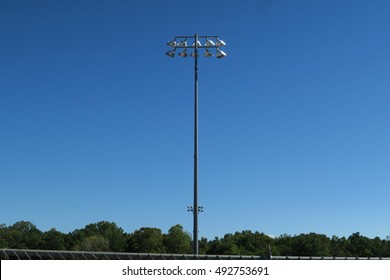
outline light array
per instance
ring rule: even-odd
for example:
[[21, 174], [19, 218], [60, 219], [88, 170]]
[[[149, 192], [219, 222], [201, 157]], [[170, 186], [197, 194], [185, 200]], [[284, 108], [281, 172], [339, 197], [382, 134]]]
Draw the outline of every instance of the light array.
[[[167, 42], [167, 45], [174, 49], [165, 52], [166, 55], [172, 58], [175, 56], [177, 48], [182, 50], [177, 54], [182, 57], [186, 57], [189, 55], [192, 57], [199, 57], [198, 49], [205, 49], [204, 57], [211, 57], [215, 55], [218, 58], [222, 58], [226, 57], [226, 53], [218, 48], [226, 46], [226, 43], [218, 38], [218, 36], [177, 36], [172, 40]], [[190, 54], [187, 53], [187, 49], [194, 49]], [[209, 50], [214, 48], [215, 54]], [[189, 38], [192, 42], [188, 42]], [[203, 42], [202, 44], [201, 39]]]
[[[194, 208], [192, 206], [188, 206], [187, 208], [187, 212], [194, 212]], [[198, 213], [204, 212], [204, 207], [202, 206], [198, 206]]]

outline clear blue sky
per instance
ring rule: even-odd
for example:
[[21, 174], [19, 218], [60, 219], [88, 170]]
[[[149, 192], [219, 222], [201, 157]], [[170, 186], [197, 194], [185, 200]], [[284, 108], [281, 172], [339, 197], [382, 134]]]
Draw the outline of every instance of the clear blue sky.
[[0, 222], [10, 225], [20, 220], [29, 220], [42, 230], [56, 229], [66, 233], [101, 220], [114, 222], [128, 233], [143, 227], [159, 227], [165, 232], [174, 224], [182, 224], [188, 232], [192, 233], [192, 215], [185, 210], [193, 202], [193, 58], [165, 57], [166, 43], [176, 35], [219, 35], [228, 45], [223, 49], [228, 55], [227, 59], [199, 58], [199, 203], [206, 211], [199, 216], [200, 235], [209, 238], [247, 229], [273, 235], [316, 232], [328, 235], [347, 236], [358, 231], [365, 236], [385, 238], [390, 232], [390, 96], [390, 1], [331, 1], [303, 1], [262, 0], [254, 1], [123, 1], [85, 1], [1, 0], [0, 5], [0, 184], [1, 191]]

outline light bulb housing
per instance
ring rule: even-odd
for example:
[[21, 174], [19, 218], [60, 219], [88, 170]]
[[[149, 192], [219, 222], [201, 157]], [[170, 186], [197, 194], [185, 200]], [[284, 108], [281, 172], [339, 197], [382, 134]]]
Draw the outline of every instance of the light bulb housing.
[[215, 55], [206, 49], [205, 54], [204, 52], [204, 57], [208, 57], [207, 58], [212, 56]]
[[186, 49], [182, 50], [184, 51], [179, 52], [179, 54], [178, 55], [182, 57], [187, 57], [188, 55], [186, 51]]
[[218, 38], [216, 38], [216, 42], [215, 45], [219, 47], [224, 46], [226, 46], [226, 43]]
[[185, 39], [184, 41], [180, 41], [177, 45], [179, 47], [187, 47], [187, 43]]
[[223, 58], [227, 56], [226, 53], [218, 49], [217, 50], [216, 57], [219, 58]]
[[197, 52], [196, 54], [195, 51], [194, 51], [192, 52], [191, 52], [190, 56], [193, 57], [197, 56], [198, 57], [199, 57], [199, 53]]
[[206, 47], [210, 47], [215, 46], [215, 44], [212, 40], [208, 39], [207, 40], [205, 44]]
[[198, 40], [191, 45], [194, 47], [195, 47], [195, 43], [197, 47], [201, 47], [202, 46], [200, 41]]
[[169, 46], [174, 48], [175, 46], [176, 48], [176, 44], [177, 44], [175, 40], [170, 40], [172, 41], [168, 41], [167, 44]]
[[172, 50], [165, 52], [166, 55], [172, 58], [175, 56], [175, 50]]

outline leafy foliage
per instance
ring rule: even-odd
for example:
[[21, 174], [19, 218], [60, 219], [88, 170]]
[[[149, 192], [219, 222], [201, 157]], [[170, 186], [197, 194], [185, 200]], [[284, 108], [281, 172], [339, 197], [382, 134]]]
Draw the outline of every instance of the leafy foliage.
[[5, 238], [5, 242], [7, 247], [11, 248], [26, 249], [38, 249], [42, 247], [43, 243], [43, 233], [39, 230], [30, 222], [24, 221], [20, 221], [9, 227], [4, 227], [0, 230], [5, 232], [1, 233]]
[[82, 248], [93, 246], [94, 250], [92, 251], [107, 251], [120, 252], [124, 251], [127, 240], [127, 236], [122, 228], [118, 227], [115, 223], [105, 221], [101, 221], [101, 222], [90, 224], [86, 226], [82, 229], [76, 230], [69, 234], [67, 241], [67, 247], [69, 248], [87, 250]]
[[53, 228], [48, 231], [43, 233], [42, 239], [43, 239], [42, 249], [49, 250], [65, 250], [65, 237], [66, 235], [60, 232]]
[[[171, 227], [165, 235], [159, 228], [143, 227], [131, 233], [126, 233], [114, 223], [105, 221], [90, 224], [81, 229], [77, 229], [67, 234], [62, 233], [53, 228], [45, 232], [40, 231], [35, 225], [27, 221], [20, 221], [10, 226], [0, 223], [0, 248], [25, 249], [66, 250], [101, 251], [152, 253], [167, 253], [182, 254], [191, 253], [191, 236], [182, 226], [178, 224]], [[199, 241], [200, 254], [227, 255], [249, 255], [268, 256], [271, 248], [274, 255], [354, 257], [390, 257], [390, 238], [381, 239], [377, 237], [371, 239], [362, 235], [358, 232], [354, 233], [347, 238], [334, 236], [330, 238], [322, 234], [313, 233], [291, 236], [286, 234], [273, 238], [263, 233], [246, 230], [245, 231], [225, 234], [223, 238], [215, 237], [212, 241], [202, 237]]]
[[172, 226], [169, 230], [167, 235], [164, 235], [163, 242], [165, 246], [167, 252], [172, 253], [190, 253], [191, 251], [191, 236], [187, 233], [184, 230], [182, 226], [178, 224], [179, 225]]
[[74, 248], [75, 250], [88, 251], [92, 251], [96, 252], [101, 251], [109, 251], [109, 240], [100, 235], [93, 235], [85, 238], [80, 241]]
[[163, 244], [163, 235], [160, 229], [147, 227], [143, 227], [137, 230], [129, 236], [128, 245], [128, 251], [140, 253], [142, 252], [155, 253], [164, 253], [166, 252], [165, 248]]

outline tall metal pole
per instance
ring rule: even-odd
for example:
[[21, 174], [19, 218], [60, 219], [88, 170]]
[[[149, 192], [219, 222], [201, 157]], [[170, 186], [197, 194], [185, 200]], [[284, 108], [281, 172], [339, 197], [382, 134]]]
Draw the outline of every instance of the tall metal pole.
[[[193, 252], [196, 256], [199, 252], [198, 235], [198, 216], [199, 212], [203, 212], [203, 207], [199, 207], [198, 202], [198, 49], [206, 49], [204, 56], [206, 57], [210, 57], [214, 55], [208, 49], [216, 49], [216, 58], [221, 58], [226, 57], [226, 53], [220, 50], [219, 47], [226, 46], [225, 42], [219, 39], [218, 36], [198, 36], [196, 33], [195, 36], [175, 36], [174, 40], [167, 42], [167, 45], [174, 49], [164, 53], [171, 58], [174, 58], [176, 49], [184, 49], [179, 54], [179, 56], [184, 57], [188, 56], [186, 52], [187, 48], [195, 50], [191, 53], [191, 57], [194, 57], [195, 66], [194, 69], [194, 85], [195, 89], [194, 94], [194, 197], [193, 195], [194, 201], [193, 205], [188, 207], [187, 211], [193, 212]], [[187, 38], [194, 38], [195, 40], [194, 44], [187, 46]], [[197, 40], [200, 38], [206, 40], [206, 43], [203, 45]], [[182, 39], [178, 44], [176, 41], [177, 39]], [[209, 39], [211, 38], [215, 39], [216, 43]]]
[[193, 213], [194, 217], [193, 222], [193, 252], [196, 256], [199, 252], [198, 243], [198, 60], [198, 51], [197, 46], [198, 36], [199, 35], [195, 34], [195, 46], [194, 50], [195, 54], [195, 60], [194, 58], [195, 63], [194, 70], [195, 75], [194, 79], [195, 81], [194, 88], [195, 86], [194, 98], [195, 96], [194, 105], [194, 202]]

